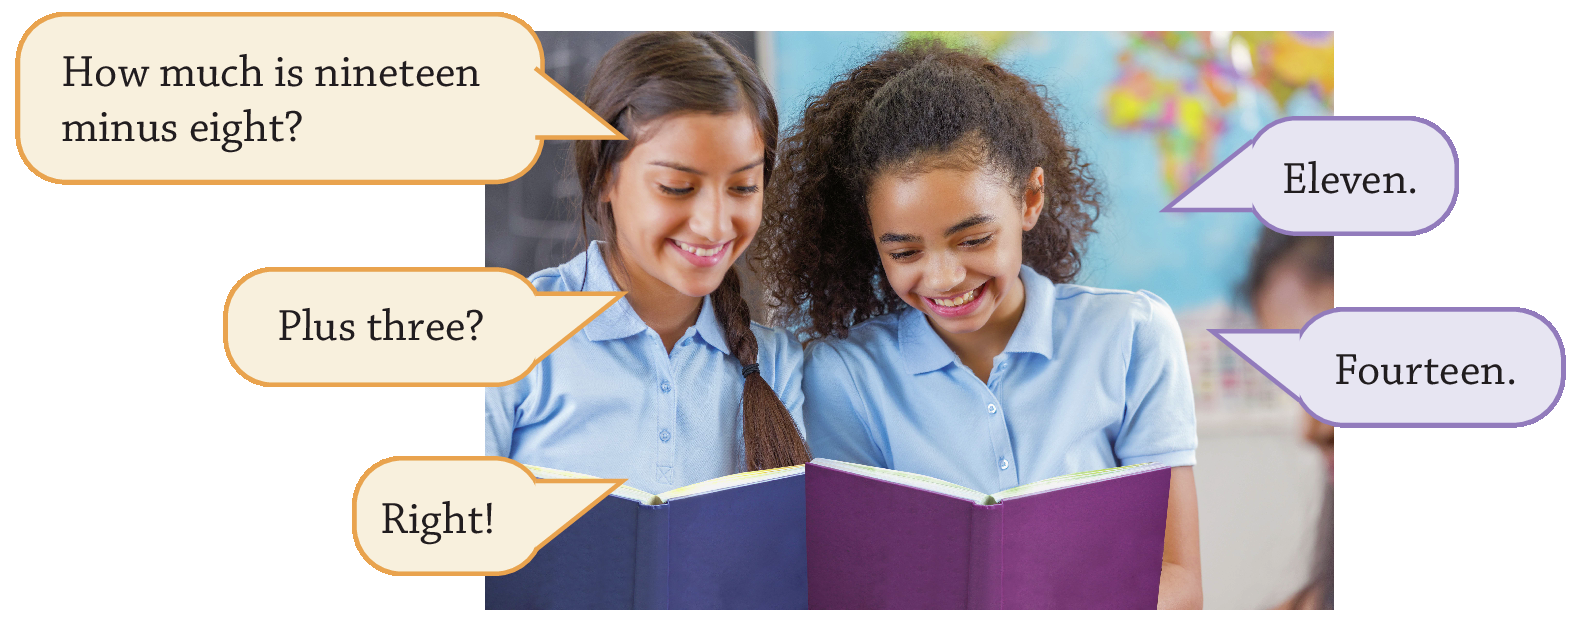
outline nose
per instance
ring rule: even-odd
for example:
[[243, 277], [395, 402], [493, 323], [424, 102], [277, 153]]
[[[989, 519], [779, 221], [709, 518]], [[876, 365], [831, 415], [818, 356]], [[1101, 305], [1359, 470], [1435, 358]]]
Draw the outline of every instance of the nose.
[[924, 282], [925, 289], [934, 294], [949, 293], [964, 282], [967, 274], [966, 268], [953, 253], [931, 253], [929, 257], [928, 266], [925, 267]]
[[735, 238], [735, 229], [732, 222], [730, 209], [724, 193], [718, 188], [712, 186], [701, 191], [701, 195], [692, 205], [692, 211], [688, 225], [693, 232], [711, 242], [718, 242]]

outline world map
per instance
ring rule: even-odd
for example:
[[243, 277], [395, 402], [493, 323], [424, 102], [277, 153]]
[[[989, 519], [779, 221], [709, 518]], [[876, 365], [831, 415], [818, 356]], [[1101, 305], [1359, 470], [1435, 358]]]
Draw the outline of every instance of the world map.
[[1257, 220], [1239, 214], [1162, 214], [1158, 210], [1272, 120], [1288, 115], [1332, 115], [1333, 91], [1333, 33], [1251, 32], [769, 32], [760, 43], [761, 66], [775, 91], [784, 132], [800, 119], [804, 105], [843, 73], [903, 40], [927, 37], [978, 50], [1035, 83], [1057, 103], [1062, 121], [1105, 187], [1104, 207], [1077, 282], [1102, 287], [1151, 290], [1163, 297], [1177, 312], [1240, 305], [1234, 293], [1261, 227]]
[[[1107, 92], [1104, 119], [1113, 128], [1150, 134], [1155, 140], [1162, 158], [1162, 176], [1167, 189], [1176, 195], [1202, 176], [1218, 158], [1218, 139], [1239, 106], [1251, 111], [1256, 108], [1250, 100], [1261, 90], [1271, 99], [1275, 110], [1282, 114], [1294, 98], [1307, 98], [1316, 106], [1331, 112], [1333, 91], [1333, 33], [1250, 32], [1165, 32], [1132, 34], [1129, 46], [1118, 55], [1119, 75]], [[1256, 125], [1262, 119], [1247, 119], [1245, 125]]]

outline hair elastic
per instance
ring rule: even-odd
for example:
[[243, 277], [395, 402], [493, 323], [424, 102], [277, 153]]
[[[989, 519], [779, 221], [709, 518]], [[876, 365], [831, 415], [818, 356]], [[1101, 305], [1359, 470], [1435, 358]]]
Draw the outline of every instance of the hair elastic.
[[759, 373], [759, 365], [756, 363], [742, 367], [742, 377], [746, 378], [751, 375]]

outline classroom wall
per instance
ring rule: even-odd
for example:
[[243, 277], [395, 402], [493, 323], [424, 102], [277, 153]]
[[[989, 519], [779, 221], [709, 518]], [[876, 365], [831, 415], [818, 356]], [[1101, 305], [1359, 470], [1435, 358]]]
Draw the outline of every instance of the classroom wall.
[[[798, 120], [807, 101], [845, 71], [906, 37], [935, 35], [983, 49], [1013, 70], [1038, 81], [1058, 101], [1068, 130], [1105, 185], [1105, 209], [1091, 240], [1080, 282], [1102, 287], [1151, 290], [1173, 305], [1185, 333], [1197, 403], [1200, 440], [1196, 473], [1201, 514], [1204, 588], [1208, 608], [1258, 608], [1277, 604], [1305, 583], [1325, 473], [1316, 450], [1301, 440], [1298, 405], [1204, 330], [1251, 326], [1252, 320], [1235, 295], [1260, 226], [1255, 220], [1231, 214], [1159, 214], [1158, 209], [1271, 121], [1283, 115], [1332, 113], [1332, 34], [1242, 33], [1042, 33], [747, 32], [725, 34], [756, 60], [776, 94], [784, 133]], [[569, 170], [569, 141], [547, 141], [536, 168], [516, 181], [486, 187], [486, 265], [508, 267], [525, 275], [567, 260], [582, 248], [577, 187]], [[572, 93], [581, 94], [599, 56], [629, 32], [541, 32], [548, 73]], [[1287, 51], [1326, 65], [1275, 69]], [[756, 291], [745, 289], [758, 319], [763, 316]]]

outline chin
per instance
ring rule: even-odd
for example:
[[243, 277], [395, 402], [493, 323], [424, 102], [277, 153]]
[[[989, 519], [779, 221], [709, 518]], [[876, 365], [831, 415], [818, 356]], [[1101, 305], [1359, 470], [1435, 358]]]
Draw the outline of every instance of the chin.
[[979, 314], [977, 319], [968, 318], [964, 319], [948, 318], [926, 313], [925, 314], [933, 325], [951, 334], [964, 334], [977, 331], [985, 325], [987, 320], [987, 315]]
[[718, 289], [724, 277], [725, 271], [720, 271], [712, 275], [678, 275], [666, 282], [677, 291], [687, 296], [698, 298], [707, 296]]

